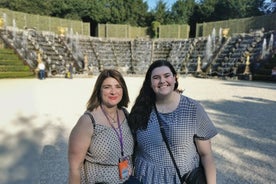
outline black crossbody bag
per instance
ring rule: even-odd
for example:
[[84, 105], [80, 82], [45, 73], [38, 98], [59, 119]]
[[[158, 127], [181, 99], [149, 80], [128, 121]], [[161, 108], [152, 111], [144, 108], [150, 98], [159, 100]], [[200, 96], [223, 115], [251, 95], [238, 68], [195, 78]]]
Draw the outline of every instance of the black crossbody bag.
[[[169, 143], [168, 143], [163, 125], [161, 119], [157, 110], [156, 105], [154, 105], [154, 109], [157, 116], [158, 122], [160, 127], [160, 131], [162, 135], [164, 141], [168, 150], [173, 163], [180, 181], [181, 183], [182, 184], [206, 184], [206, 178], [203, 166], [202, 167], [201, 160], [199, 166], [199, 167], [196, 168], [191, 171], [190, 171], [182, 176], [175, 160], [172, 152], [170, 149]], [[193, 140], [196, 147], [195, 139], [195, 137], [194, 135]], [[196, 149], [197, 151], [197, 146]]]

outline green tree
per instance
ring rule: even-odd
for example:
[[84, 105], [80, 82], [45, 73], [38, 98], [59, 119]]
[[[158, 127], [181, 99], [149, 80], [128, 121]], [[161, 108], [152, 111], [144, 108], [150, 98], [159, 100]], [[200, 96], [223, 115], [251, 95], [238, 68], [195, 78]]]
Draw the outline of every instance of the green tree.
[[110, 23], [111, 15], [111, 5], [109, 0], [100, 0], [102, 1], [94, 0], [87, 0], [88, 2], [87, 10], [88, 14], [87, 16], [92, 20], [98, 23]]
[[65, 18], [67, 13], [68, 11], [69, 13], [69, 8], [67, 4], [66, 4], [64, 0], [54, 0], [52, 1], [51, 2], [51, 11], [50, 15], [54, 17]]
[[9, 9], [13, 10], [12, 9], [10, 5], [11, 0], [1, 0], [0, 3], [0, 7]]
[[237, 18], [243, 18], [253, 16], [258, 16], [263, 14], [260, 10], [259, 8], [263, 6], [264, 0], [231, 0], [227, 1], [219, 1], [216, 3], [214, 12], [210, 16], [208, 20], [213, 21], [217, 20], [221, 20]]
[[172, 6], [171, 10], [169, 10], [164, 0], [159, 0], [156, 6], [153, 10], [149, 10], [147, 3], [142, 0], [61, 0], [0, 0], [0, 7], [27, 13], [51, 16], [65, 18], [90, 21], [94, 24], [101, 23], [128, 24], [135, 26], [151, 26], [153, 21], [157, 21], [161, 24], [189, 24], [191, 27], [191, 33], [195, 27], [196, 23], [248, 17], [261, 15], [265, 13], [270, 13], [275, 12], [275, 2], [274, 0], [269, 3], [264, 0], [177, 0]]
[[217, 3], [220, 0], [201, 0], [195, 8], [194, 14], [197, 14], [193, 16], [195, 16], [197, 21], [200, 22], [206, 22], [206, 20], [210, 18], [214, 12], [215, 11], [215, 7]]
[[51, 16], [52, 16], [69, 19], [77, 20], [81, 20], [82, 15], [83, 17], [83, 12], [87, 9], [86, 2], [87, 1], [73, 0], [52, 0], [48, 1], [51, 2]]
[[187, 24], [189, 22], [189, 18], [190, 18], [194, 11], [195, 4], [194, 0], [178, 0], [172, 5], [171, 12], [171, 22], [175, 23], [176, 24]]
[[143, 0], [135, 0], [137, 1], [129, 0], [125, 0], [124, 3], [126, 4], [124, 4], [126, 11], [126, 15], [127, 19], [126, 23], [127, 23], [133, 26], [147, 26], [146, 20], [149, 15], [148, 11], [147, 13], [148, 7], [147, 3], [143, 2]]
[[154, 10], [154, 20], [160, 23], [160, 24], [164, 24], [166, 19], [167, 16], [168, 18], [168, 15], [166, 7], [166, 3], [163, 2], [163, 0], [159, 0], [157, 3], [157, 5], [155, 9]]
[[141, 0], [102, 0], [101, 1], [95, 0], [86, 0], [86, 2], [84, 6], [82, 11], [80, 10], [79, 12], [83, 12], [82, 17], [88, 17], [95, 22], [102, 23], [124, 24], [137, 25], [145, 25], [145, 20], [147, 16], [147, 11], [148, 7], [146, 3], [145, 3]]
[[29, 1], [31, 0], [1, 0], [0, 4], [0, 8], [1, 7], [7, 8], [11, 10], [23, 12], [33, 14], [46, 15], [50, 15], [51, 12], [50, 7], [50, 3], [47, 1], [35, 0]]
[[124, 0], [112, 0], [114, 1], [110, 1], [110, 10], [111, 14], [110, 18], [110, 22], [113, 23], [121, 24], [126, 22], [126, 10], [124, 6]]
[[262, 7], [265, 0], [200, 0], [202, 1], [198, 1], [198, 3], [196, 7], [195, 8], [194, 15], [190, 18], [192, 18], [198, 22], [202, 22], [215, 21], [231, 19], [237, 18], [241, 18], [261, 15], [262, 13], [260, 10], [261, 6]]

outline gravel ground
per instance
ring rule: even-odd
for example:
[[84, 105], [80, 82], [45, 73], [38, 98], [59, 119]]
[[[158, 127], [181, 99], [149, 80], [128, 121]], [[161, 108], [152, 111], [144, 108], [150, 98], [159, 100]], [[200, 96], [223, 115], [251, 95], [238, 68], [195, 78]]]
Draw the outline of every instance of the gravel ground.
[[[0, 184], [63, 184], [67, 183], [68, 168], [67, 157], [68, 136], [72, 128], [85, 109], [86, 102], [90, 96], [96, 77], [91, 78], [55, 79], [38, 80], [34, 79], [10, 79], [0, 80], [0, 164]], [[202, 79], [187, 77], [179, 77], [180, 88], [185, 89], [184, 94], [201, 102], [206, 109], [218, 130], [219, 134], [211, 141], [217, 169], [217, 184], [276, 184], [276, 124], [276, 83], [270, 83], [246, 81], [234, 81]], [[137, 95], [143, 81], [143, 77], [134, 77], [129, 76], [125, 77], [127, 83], [131, 100], [129, 110]]]

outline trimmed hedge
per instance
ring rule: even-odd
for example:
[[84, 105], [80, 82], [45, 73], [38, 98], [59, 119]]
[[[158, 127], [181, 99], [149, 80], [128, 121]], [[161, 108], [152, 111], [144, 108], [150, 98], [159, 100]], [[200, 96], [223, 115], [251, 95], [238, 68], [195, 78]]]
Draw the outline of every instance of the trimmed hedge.
[[0, 65], [0, 72], [9, 72], [7, 71], [14, 72], [22, 72], [26, 71], [29, 72], [30, 70], [31, 69], [27, 66], [11, 65], [6, 66], [8, 65]]
[[16, 55], [12, 49], [4, 48], [0, 48], [0, 79], [7, 78], [33, 78], [36, 76], [35, 72], [31, 70], [29, 66], [24, 64], [24, 61], [23, 61]]
[[9, 78], [35, 78], [36, 76], [34, 72], [30, 72], [31, 71], [27, 72], [0, 72], [0, 79]]

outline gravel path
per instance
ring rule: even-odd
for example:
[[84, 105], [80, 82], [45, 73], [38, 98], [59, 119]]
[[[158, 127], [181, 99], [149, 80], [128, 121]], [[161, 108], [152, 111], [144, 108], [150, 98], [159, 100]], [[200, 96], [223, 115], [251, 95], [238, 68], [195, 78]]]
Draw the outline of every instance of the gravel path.
[[[35, 79], [10, 79], [0, 80], [0, 163], [0, 184], [66, 184], [68, 172], [67, 153], [67, 144], [69, 133], [79, 117], [84, 112], [86, 102], [90, 96], [96, 77], [92, 78], [56, 79], [47, 79], [42, 81]], [[276, 184], [276, 178], [276, 94], [276, 83], [267, 83], [247, 81], [233, 81], [202, 79], [187, 77], [179, 77], [180, 88], [185, 89], [184, 94], [201, 102], [218, 129], [219, 133], [212, 141], [215, 160], [217, 167], [217, 184]], [[130, 109], [143, 81], [142, 77], [128, 77], [124, 77], [127, 83], [131, 100]]]

